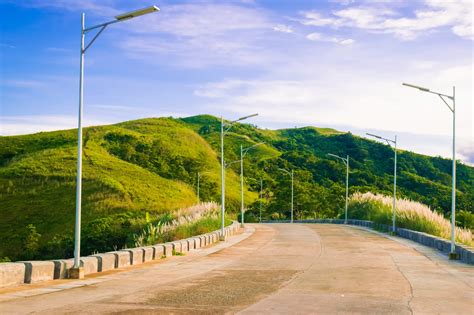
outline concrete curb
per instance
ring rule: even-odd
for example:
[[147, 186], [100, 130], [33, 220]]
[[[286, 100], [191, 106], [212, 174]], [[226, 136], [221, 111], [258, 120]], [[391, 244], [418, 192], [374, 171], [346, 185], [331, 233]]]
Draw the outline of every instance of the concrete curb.
[[115, 268], [121, 268], [125, 267], [130, 266], [131, 262], [130, 253], [125, 251], [114, 251], [109, 253], [115, 255]]
[[54, 272], [54, 279], [64, 279], [68, 278], [68, 270], [73, 267], [73, 260], [54, 260], [53, 262], [55, 267]]
[[28, 261], [24, 262], [25, 268], [24, 279], [24, 283], [30, 284], [39, 282], [43, 281], [54, 280], [54, 273], [55, 267], [53, 261]]
[[116, 256], [114, 254], [110, 253], [105, 253], [103, 254], [98, 254], [90, 256], [92, 257], [96, 257], [98, 260], [98, 272], [108, 271], [111, 270], [115, 269]]
[[0, 269], [0, 278], [2, 281], [0, 287], [14, 286], [24, 283], [26, 267], [24, 263], [4, 263]]
[[[220, 230], [205, 234], [191, 237], [187, 239], [167, 243], [128, 249], [97, 254], [85, 257], [80, 257], [81, 265], [84, 269], [84, 274], [88, 275], [116, 269], [123, 268], [133, 265], [137, 265], [166, 257], [172, 256], [174, 251], [181, 254], [210, 245], [219, 241]], [[0, 263], [0, 288], [9, 287], [23, 284], [27, 284], [56, 279], [64, 279], [68, 278], [68, 271], [73, 265], [73, 259], [60, 259], [49, 261], [28, 261], [9, 263]], [[232, 235], [239, 230], [239, 223], [235, 222], [225, 228], [224, 233], [227, 236]]]
[[120, 251], [128, 252], [130, 256], [130, 265], [135, 265], [143, 263], [143, 250], [140, 248], [135, 248], [131, 249], [124, 249]]

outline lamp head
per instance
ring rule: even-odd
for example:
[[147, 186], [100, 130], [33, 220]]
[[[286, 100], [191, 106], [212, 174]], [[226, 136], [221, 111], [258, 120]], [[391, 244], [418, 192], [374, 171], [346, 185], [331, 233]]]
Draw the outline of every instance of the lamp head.
[[402, 85], [409, 87], [415, 88], [425, 92], [429, 92], [431, 91], [427, 88], [422, 87], [415, 85], [406, 83], [402, 83]]
[[121, 20], [119, 21], [130, 19], [147, 14], [155, 12], [161, 10], [156, 6], [151, 6], [146, 8], [145, 8], [129, 12], [125, 13], [115, 16], [116, 20]]
[[253, 117], [258, 116], [258, 113], [256, 113], [254, 114], [242, 117], [236, 120], [237, 121], [239, 121], [247, 119]]
[[382, 139], [382, 137], [369, 133], [366, 133], [366, 135], [374, 137], [380, 139]]

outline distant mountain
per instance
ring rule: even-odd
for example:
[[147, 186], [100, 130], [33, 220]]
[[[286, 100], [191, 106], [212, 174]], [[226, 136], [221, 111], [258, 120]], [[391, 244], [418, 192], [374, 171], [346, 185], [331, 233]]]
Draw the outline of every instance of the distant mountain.
[[[127, 212], [165, 212], [196, 203], [197, 197], [195, 191], [197, 172], [201, 172], [201, 200], [220, 201], [219, 118], [207, 115], [201, 115], [181, 119], [165, 118], [152, 118], [125, 122], [113, 125], [84, 128], [83, 187], [83, 225], [94, 219]], [[385, 145], [331, 129], [310, 127], [278, 130], [261, 129], [247, 124], [235, 124], [225, 138], [225, 155], [227, 163], [238, 160], [240, 145], [248, 147], [259, 142], [265, 143], [249, 151], [244, 161], [246, 203], [249, 208], [248, 217], [252, 221], [258, 214], [259, 207], [258, 196], [261, 178], [264, 186], [263, 216], [289, 216], [290, 177], [277, 168], [282, 168], [295, 170], [295, 211], [298, 218], [311, 217], [333, 217], [338, 215], [344, 204], [345, 170], [343, 164], [327, 157], [327, 153], [350, 156], [350, 191], [392, 193], [393, 151]], [[0, 257], [7, 256], [19, 248], [22, 233], [28, 224], [33, 223], [41, 235], [41, 242], [50, 241], [54, 236], [73, 233], [75, 209], [75, 185], [77, 141], [76, 129], [19, 136], [0, 137]], [[451, 161], [438, 157], [431, 157], [405, 151], [399, 151], [399, 196], [422, 202], [447, 215], [450, 210]], [[458, 163], [458, 208], [472, 212], [474, 203], [474, 168]], [[240, 206], [239, 163], [230, 164], [227, 174], [227, 209], [236, 213]]]

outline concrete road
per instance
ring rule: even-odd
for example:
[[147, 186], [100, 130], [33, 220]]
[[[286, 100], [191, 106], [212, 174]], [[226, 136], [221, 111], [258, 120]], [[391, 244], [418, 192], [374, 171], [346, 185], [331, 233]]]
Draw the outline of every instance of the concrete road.
[[104, 274], [81, 281], [67, 280], [0, 292], [0, 314], [33, 312], [43, 314], [69, 313], [180, 314], [190, 313], [197, 314], [232, 313], [255, 314], [267, 313], [276, 314], [386, 313], [403, 314], [417, 313], [430, 314], [474, 314], [474, 267], [450, 261], [432, 250], [398, 238], [387, 238], [366, 230], [349, 226], [309, 224], [273, 224], [269, 225], [248, 225], [245, 232], [213, 247], [195, 251], [184, 256], [179, 256], [148, 264], [129, 270]]

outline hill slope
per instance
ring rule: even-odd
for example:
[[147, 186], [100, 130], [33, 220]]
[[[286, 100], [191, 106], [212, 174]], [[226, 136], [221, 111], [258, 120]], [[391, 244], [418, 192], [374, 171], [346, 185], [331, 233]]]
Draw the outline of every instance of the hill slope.
[[[259, 183], [256, 179], [263, 178], [267, 201], [266, 209], [268, 214], [289, 208], [288, 200], [289, 192], [288, 177], [277, 168], [295, 169], [295, 210], [301, 218], [306, 217], [324, 216], [333, 217], [343, 208], [345, 184], [345, 167], [336, 160], [327, 157], [327, 152], [342, 156], [349, 155], [351, 168], [350, 181], [350, 193], [371, 191], [391, 195], [393, 187], [393, 149], [384, 144], [355, 136], [350, 133], [342, 133], [331, 129], [310, 127], [275, 130], [262, 130], [250, 125], [236, 125], [232, 130], [231, 137], [245, 137], [251, 142], [263, 141], [278, 152], [278, 156], [271, 159], [264, 159], [256, 163], [246, 163], [247, 181], [253, 190], [258, 191]], [[422, 202], [445, 215], [449, 215], [451, 200], [451, 161], [440, 157], [431, 157], [407, 151], [398, 150], [398, 196]], [[474, 168], [458, 162], [457, 171], [457, 206], [459, 210], [474, 212]], [[219, 120], [211, 116], [203, 115], [182, 119], [208, 141], [216, 151], [219, 147], [218, 138]], [[227, 149], [231, 151], [226, 156], [238, 153], [238, 147], [231, 141], [226, 140]], [[284, 215], [289, 215], [287, 210]]]
[[[208, 114], [180, 119], [155, 118], [130, 121], [108, 126], [89, 127], [84, 130], [83, 212], [83, 225], [95, 219], [126, 213], [142, 216], [144, 212], [161, 213], [196, 203], [195, 185], [197, 172], [201, 173], [201, 199], [219, 201], [220, 196], [219, 157], [219, 140], [220, 120]], [[345, 170], [342, 164], [327, 158], [327, 153], [342, 155], [349, 154], [351, 160], [350, 193], [369, 191], [390, 194], [392, 190], [393, 151], [385, 145], [334, 130], [311, 127], [277, 130], [264, 130], [248, 124], [235, 124], [226, 136], [225, 153], [227, 163], [238, 160], [240, 145], [248, 147], [259, 142], [266, 143], [250, 151], [244, 160], [246, 189], [245, 200], [249, 206], [248, 219], [252, 220], [258, 215], [259, 207], [257, 200], [261, 178], [264, 186], [263, 217], [285, 217], [289, 215], [290, 177], [277, 169], [295, 169], [295, 210], [297, 218], [334, 217], [340, 214], [344, 201]], [[21, 136], [0, 137], [0, 257], [10, 255], [21, 247], [22, 234], [28, 224], [33, 223], [42, 236], [40, 242], [45, 243], [59, 235], [73, 235], [75, 200], [76, 144], [76, 129]], [[399, 197], [406, 197], [426, 204], [448, 216], [450, 207], [450, 160], [425, 156], [410, 152], [399, 151]], [[462, 164], [458, 164], [458, 209], [472, 212], [474, 203], [474, 169]], [[236, 212], [240, 207], [239, 166], [236, 162], [227, 170], [227, 196], [228, 210]]]
[[[146, 119], [121, 123], [116, 125], [85, 128], [84, 135], [82, 224], [86, 225], [92, 220], [117, 214], [134, 212], [143, 216], [145, 211], [158, 213], [192, 205], [197, 202], [194, 185], [197, 171], [206, 172], [202, 179], [201, 197], [218, 201], [219, 191], [219, 162], [216, 154], [206, 141], [183, 123], [177, 120], [163, 118], [159, 119]], [[29, 135], [0, 138], [0, 257], [6, 256], [13, 257], [21, 242], [22, 234], [28, 224], [33, 224], [42, 236], [40, 243], [44, 244], [55, 236], [72, 235], [75, 213], [75, 187], [77, 144], [76, 130], [67, 130]], [[231, 171], [227, 179], [230, 203], [237, 204], [240, 197], [238, 177]], [[255, 199], [255, 193], [246, 193], [249, 200]]]

